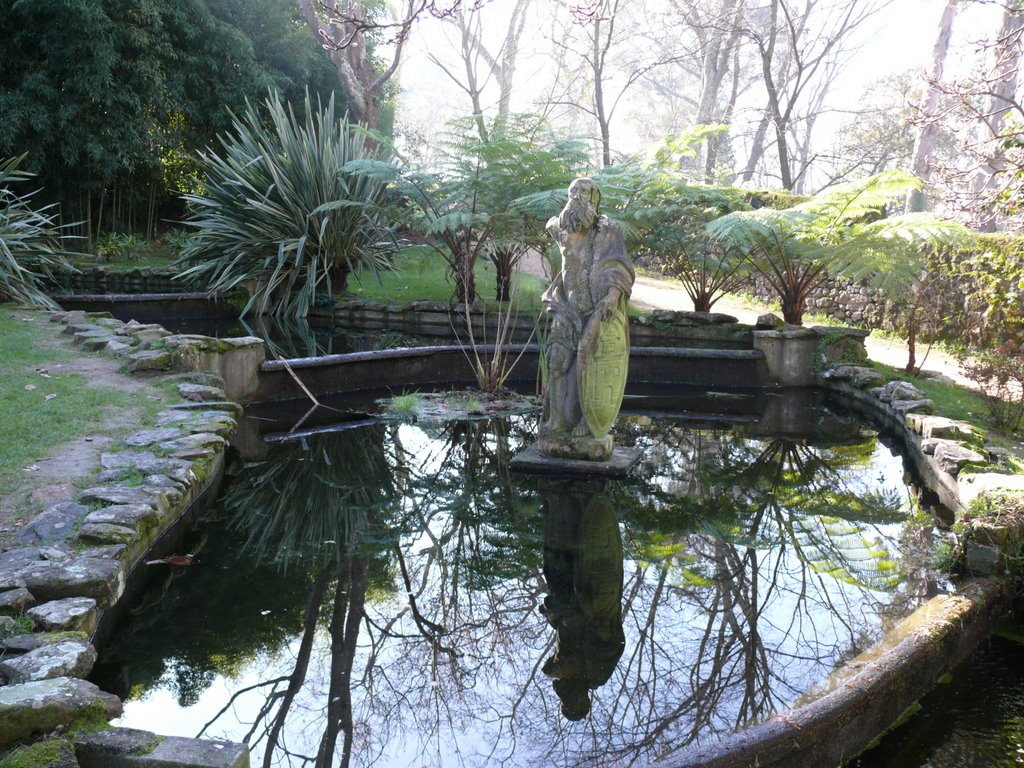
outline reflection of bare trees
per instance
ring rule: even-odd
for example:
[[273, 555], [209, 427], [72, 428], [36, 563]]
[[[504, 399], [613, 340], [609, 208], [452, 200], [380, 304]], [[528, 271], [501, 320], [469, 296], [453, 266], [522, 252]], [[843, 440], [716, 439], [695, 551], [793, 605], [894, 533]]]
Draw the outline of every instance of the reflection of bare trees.
[[537, 481], [507, 474], [506, 459], [530, 437], [526, 423], [513, 420], [421, 428], [403, 425], [332, 436], [289, 448], [298, 454], [257, 467], [232, 492], [249, 540], [274, 559], [306, 574], [311, 586], [301, 629], [260, 681], [225, 708], [221, 721], [246, 697], [257, 701], [247, 737], [263, 750], [262, 765], [619, 765], [647, 761], [684, 745], [711, 739], [772, 715], [811, 687], [877, 632], [888, 604], [903, 593], [921, 594], [901, 586], [900, 522], [904, 511], [892, 477], [879, 486], [873, 444], [815, 447], [796, 440], [754, 441], [668, 423], [622, 434], [644, 449], [647, 476], [610, 486], [607, 490], [537, 487]]

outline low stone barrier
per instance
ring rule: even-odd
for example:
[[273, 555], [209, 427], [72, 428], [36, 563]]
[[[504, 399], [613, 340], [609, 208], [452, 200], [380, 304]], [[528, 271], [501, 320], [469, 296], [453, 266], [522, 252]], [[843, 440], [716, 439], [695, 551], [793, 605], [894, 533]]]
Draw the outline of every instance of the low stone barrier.
[[[253, 355], [254, 339], [226, 340], [171, 336], [163, 328], [71, 311], [51, 316], [84, 348], [104, 351], [124, 359], [130, 371], [164, 371], [176, 384], [182, 401], [170, 404], [156, 416], [156, 425], [130, 435], [119, 450], [101, 454], [102, 469], [94, 486], [80, 492], [76, 501], [53, 504], [19, 531], [18, 538], [24, 546], [0, 554], [0, 674], [6, 684], [0, 686], [0, 748], [59, 730], [65, 735], [17, 748], [0, 765], [62, 766], [138, 766], [243, 768], [249, 764], [245, 745], [163, 737], [134, 731], [132, 737], [105, 724], [121, 712], [121, 700], [86, 681], [97, 656], [91, 640], [104, 632], [106, 617], [122, 596], [131, 577], [154, 546], [217, 487], [222, 473], [226, 441], [235, 431], [241, 407], [227, 397], [224, 377], [233, 354]], [[27, 621], [33, 631], [14, 634]]]
[[81, 267], [77, 273], [69, 273], [61, 276], [58, 287], [70, 292], [89, 293], [151, 294], [156, 293], [179, 293], [196, 290], [191, 282], [173, 279], [178, 274], [176, 270], [165, 268], [136, 267], [125, 270], [115, 270], [98, 264], [91, 267]]
[[[434, 301], [416, 301], [401, 304], [367, 300], [339, 300], [326, 312], [338, 325], [365, 330], [384, 329], [451, 339], [457, 335], [466, 336], [467, 322], [472, 324], [474, 337], [480, 344], [496, 340], [499, 322], [506, 322], [495, 313], [487, 314], [471, 306], [468, 315], [464, 305], [452, 305]], [[632, 344], [642, 346], [663, 346], [678, 340], [681, 347], [750, 348], [752, 328], [738, 322], [734, 316], [720, 313], [704, 313], [664, 310], [655, 310], [648, 315], [630, 317], [630, 334]], [[542, 322], [540, 313], [522, 311], [512, 318], [511, 341], [525, 343]]]

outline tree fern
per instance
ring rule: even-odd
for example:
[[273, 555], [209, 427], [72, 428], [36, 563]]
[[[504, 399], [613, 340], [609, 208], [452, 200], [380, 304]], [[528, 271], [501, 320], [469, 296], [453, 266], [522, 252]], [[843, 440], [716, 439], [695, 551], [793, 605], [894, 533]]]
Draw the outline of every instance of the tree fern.
[[967, 243], [973, 236], [961, 225], [923, 213], [884, 218], [887, 205], [904, 198], [909, 190], [920, 188], [921, 182], [903, 171], [887, 171], [868, 178], [831, 189], [782, 212], [768, 209], [730, 214], [708, 224], [707, 233], [725, 247], [737, 248], [781, 297], [785, 322], [800, 325], [807, 298], [831, 276], [864, 281], [885, 289], [892, 295], [904, 297], [919, 288], [923, 278], [925, 248], [941, 245]]

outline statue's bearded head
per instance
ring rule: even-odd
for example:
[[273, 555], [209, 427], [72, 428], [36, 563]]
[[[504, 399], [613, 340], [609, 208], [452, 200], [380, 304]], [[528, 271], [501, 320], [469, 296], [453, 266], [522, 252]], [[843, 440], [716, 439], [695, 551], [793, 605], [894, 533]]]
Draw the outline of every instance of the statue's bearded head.
[[601, 194], [595, 182], [588, 178], [581, 178], [576, 180], [569, 186], [569, 199], [559, 218], [559, 223], [562, 229], [568, 232], [579, 232], [589, 228], [596, 222]]

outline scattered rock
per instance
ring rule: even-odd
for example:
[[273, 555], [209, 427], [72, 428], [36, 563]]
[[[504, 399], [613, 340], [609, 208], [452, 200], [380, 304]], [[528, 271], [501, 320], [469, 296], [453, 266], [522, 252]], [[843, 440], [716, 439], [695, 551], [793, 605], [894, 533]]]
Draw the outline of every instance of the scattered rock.
[[69, 598], [48, 602], [31, 609], [27, 613], [41, 630], [48, 632], [65, 631], [81, 631], [90, 636], [95, 627], [97, 619], [97, 605], [95, 599], [83, 597], [79, 598]]
[[0, 593], [0, 614], [5, 615], [20, 615], [36, 604], [36, 600], [30, 591], [24, 587], [9, 590]]
[[892, 381], [882, 387], [872, 389], [871, 393], [884, 403], [890, 403], [894, 400], [911, 401], [926, 399], [926, 395], [916, 387], [908, 382], [900, 381]]
[[0, 675], [5, 676], [10, 685], [66, 677], [83, 678], [88, 676], [97, 658], [97, 652], [88, 641], [80, 638], [69, 638], [56, 643], [43, 645], [24, 654], [7, 659], [0, 660]]
[[955, 477], [966, 464], [980, 464], [985, 462], [985, 457], [959, 442], [944, 440], [938, 440], [934, 452], [934, 458], [941, 470]]
[[84, 680], [59, 677], [54, 679], [0, 687], [0, 746], [40, 733], [46, 733], [61, 725], [67, 724], [84, 711], [94, 718], [101, 712], [108, 720], [122, 713], [122, 705], [117, 697], [103, 692], [95, 685]]

